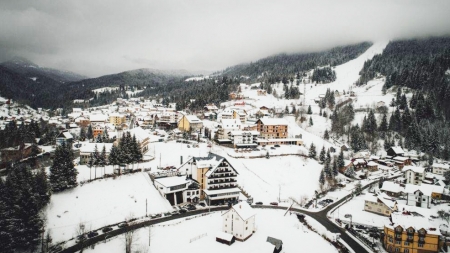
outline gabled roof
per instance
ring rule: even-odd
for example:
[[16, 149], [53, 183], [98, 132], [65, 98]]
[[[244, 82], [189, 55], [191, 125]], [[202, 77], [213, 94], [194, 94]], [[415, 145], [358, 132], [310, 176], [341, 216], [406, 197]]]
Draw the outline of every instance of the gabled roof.
[[234, 210], [240, 217], [241, 219], [245, 221], [257, 214], [256, 213], [254, 210], [247, 202], [243, 201], [244, 202], [239, 202], [239, 203], [232, 206], [232, 208], [223, 214], [222, 215], [222, 216], [229, 212], [230, 210]]
[[384, 184], [380, 190], [382, 191], [386, 191], [395, 193], [399, 193], [404, 191], [404, 188], [400, 186], [401, 185], [395, 183], [391, 181], [386, 181], [382, 183]]
[[263, 117], [265, 118], [261, 118], [256, 122], [260, 121], [264, 125], [288, 125], [288, 123], [285, 119], [281, 118], [269, 118]]
[[405, 153], [401, 147], [397, 146], [395, 147], [391, 147], [392, 150], [397, 154], [404, 154]]
[[404, 166], [403, 171], [405, 172], [410, 170], [411, 171], [415, 173], [423, 173], [425, 172], [425, 168], [422, 167], [412, 166], [407, 165], [409, 166]]

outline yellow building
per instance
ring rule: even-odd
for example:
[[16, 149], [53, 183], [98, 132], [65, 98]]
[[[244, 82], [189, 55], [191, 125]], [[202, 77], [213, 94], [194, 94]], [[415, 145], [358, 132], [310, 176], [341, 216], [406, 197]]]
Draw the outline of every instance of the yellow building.
[[383, 242], [385, 249], [389, 252], [412, 253], [425, 253], [438, 252], [443, 243], [439, 239], [440, 233], [439, 228], [433, 228], [431, 223], [426, 218], [412, 215], [405, 215], [401, 213], [391, 213], [392, 223], [389, 223], [384, 226], [384, 235]]
[[110, 115], [109, 118], [110, 123], [116, 126], [118, 126], [126, 122], [126, 118], [125, 115], [123, 115], [116, 113], [114, 113]]
[[183, 115], [181, 119], [179, 120], [178, 125], [178, 129], [182, 131], [189, 132], [193, 132], [199, 130], [203, 127], [203, 123], [197, 116], [193, 115]]

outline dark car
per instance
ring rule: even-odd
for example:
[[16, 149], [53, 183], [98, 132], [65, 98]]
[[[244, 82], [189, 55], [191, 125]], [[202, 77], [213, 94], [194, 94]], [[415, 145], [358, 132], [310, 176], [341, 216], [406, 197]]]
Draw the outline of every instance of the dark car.
[[121, 222], [118, 226], [119, 228], [123, 228], [128, 226], [128, 223], [124, 222], [122, 224]]
[[205, 207], [206, 206], [205, 203], [199, 203], [200, 206]]
[[180, 213], [186, 213], [188, 211], [184, 209], [180, 209], [179, 212]]
[[104, 227], [102, 230], [103, 233], [106, 233], [113, 230], [113, 228], [109, 227]]
[[278, 206], [278, 202], [270, 202], [270, 205]]
[[167, 212], [163, 214], [165, 215], [163, 216], [169, 216], [173, 215], [169, 212]]
[[82, 234], [82, 235], [77, 236], [76, 243], [78, 243], [86, 240], [87, 239], [86, 234]]
[[170, 214], [174, 215], [178, 215], [181, 213], [178, 211], [174, 211]]
[[273, 147], [271, 147], [269, 148], [275, 150], [277, 148]]
[[257, 202], [254, 204], [259, 205], [263, 205], [263, 202]]
[[91, 238], [96, 236], [100, 233], [93, 231], [92, 231], [88, 233], [88, 238]]
[[275, 147], [279, 147], [281, 146], [277, 144], [275, 145], [273, 146]]
[[191, 205], [190, 205], [186, 208], [190, 211], [192, 211], [197, 209], [195, 206]]

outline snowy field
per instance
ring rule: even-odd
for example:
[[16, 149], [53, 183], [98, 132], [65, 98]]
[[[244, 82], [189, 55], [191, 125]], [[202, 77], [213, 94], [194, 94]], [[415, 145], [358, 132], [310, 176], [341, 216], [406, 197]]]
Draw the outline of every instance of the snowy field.
[[[291, 215], [283, 216], [285, 211], [277, 210], [267, 210], [255, 209], [256, 213], [256, 221], [257, 231], [246, 242], [241, 242], [237, 241], [230, 246], [219, 243], [215, 241], [215, 234], [220, 231], [222, 225], [221, 212], [215, 212], [210, 215], [188, 220], [180, 219], [156, 225], [151, 228], [151, 246], [149, 246], [149, 228], [145, 228], [137, 230], [135, 239], [133, 245], [133, 249], [143, 252], [185, 252], [208, 253], [244, 252], [249, 253], [272, 252], [275, 247], [266, 241], [268, 236], [277, 238], [283, 240], [283, 252], [300, 252], [316, 252], [325, 253], [338, 251], [331, 244], [326, 241], [319, 235], [310, 231], [300, 223], [295, 215]], [[106, 243], [101, 243], [95, 246], [95, 248], [86, 250], [85, 252], [105, 253], [122, 251], [125, 247], [123, 234]], [[192, 242], [189, 241], [194, 237], [206, 234], [206, 236]]]
[[135, 173], [137, 174], [124, 175], [115, 179], [110, 178], [100, 180], [59, 193], [53, 194], [50, 201], [45, 210], [47, 222], [46, 230], [50, 229], [55, 242], [67, 240], [75, 236], [75, 229], [80, 222], [84, 223], [89, 230], [98, 228], [123, 221], [129, 216], [138, 217], [145, 216], [146, 208], [146, 198], [148, 201], [148, 214], [172, 211], [173, 209], [167, 200], [161, 196], [157, 190], [155, 189], [146, 173]]

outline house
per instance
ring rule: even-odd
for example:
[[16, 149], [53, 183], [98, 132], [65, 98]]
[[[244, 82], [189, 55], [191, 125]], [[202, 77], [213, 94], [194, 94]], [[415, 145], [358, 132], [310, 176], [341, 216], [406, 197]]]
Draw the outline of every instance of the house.
[[0, 150], [1, 156], [1, 162], [4, 163], [15, 161], [31, 156], [33, 153], [33, 149], [35, 149], [36, 153], [40, 153], [41, 151], [37, 146], [31, 143], [26, 143], [13, 147], [5, 148]]
[[399, 213], [392, 213], [390, 221], [387, 221], [384, 226], [384, 230], [383, 245], [387, 252], [408, 252], [412, 253], [417, 252], [424, 252], [428, 253], [435, 252], [439, 252], [441, 242], [440, 241], [440, 234], [439, 228], [435, 228], [429, 221], [428, 218]]
[[204, 106], [204, 110], [207, 112], [217, 112], [218, 110], [217, 106], [213, 104], [208, 104]]
[[167, 199], [171, 205], [177, 205], [185, 202], [183, 196], [183, 192], [188, 189], [188, 185], [190, 184], [190, 180], [183, 176], [170, 176], [168, 177], [154, 178], [154, 184], [155, 188], [159, 191], [161, 195]]
[[197, 116], [193, 115], [183, 115], [181, 119], [179, 120], [178, 125], [178, 129], [182, 131], [189, 132], [194, 132], [199, 130], [203, 127], [203, 123], [202, 122]]
[[243, 131], [237, 130], [239, 131], [233, 131], [229, 132], [229, 137], [231, 140], [235, 148], [244, 148], [255, 147], [259, 144], [257, 144], [257, 139], [259, 135], [259, 131]]
[[353, 167], [353, 164], [351, 160], [344, 160], [344, 167], [338, 169], [340, 173], [345, 174], [346, 170], [350, 168], [351, 167]]
[[267, 95], [267, 91], [262, 89], [258, 89], [257, 92], [257, 96], [266, 96]]
[[388, 196], [384, 195], [384, 194], [377, 196], [371, 195], [373, 194], [369, 194], [365, 196], [365, 200], [364, 211], [366, 211], [386, 216], [390, 216], [392, 212], [396, 211], [398, 210], [397, 203], [398, 202], [389, 199]]
[[382, 187], [381, 189], [380, 187], [380, 191], [391, 197], [399, 197], [403, 194], [404, 190], [404, 188], [398, 184], [391, 181], [384, 181]]
[[246, 124], [246, 120], [247, 114], [245, 110], [233, 110], [233, 119], [239, 119], [242, 124]]
[[92, 127], [93, 133], [93, 137], [96, 138], [97, 138], [98, 135], [103, 135], [104, 131], [106, 131], [106, 129], [104, 125], [101, 125], [97, 124]]
[[115, 126], [120, 126], [125, 123], [126, 123], [126, 116], [122, 114], [117, 113], [113, 113], [109, 115], [109, 122]]
[[210, 205], [229, 203], [229, 202], [233, 203], [239, 200], [240, 189], [238, 188], [237, 179], [238, 172], [233, 167], [224, 157], [211, 153], [210, 153], [205, 157], [192, 157], [178, 168], [179, 171], [187, 171], [187, 174], [191, 176], [193, 180], [198, 182], [200, 190], [200, 200], [205, 200]]
[[421, 185], [423, 180], [425, 179], [425, 168], [421, 167], [411, 166], [404, 166], [403, 170], [405, 173], [406, 183], [408, 184]]
[[67, 131], [62, 131], [56, 138], [56, 145], [60, 146], [61, 145], [65, 144], [67, 145], [71, 145], [73, 141], [73, 137], [71, 133]]
[[445, 172], [449, 171], [450, 167], [449, 169], [449, 164], [445, 164], [435, 163], [432, 166], [432, 172], [435, 174], [440, 175], [444, 175]]
[[252, 208], [247, 202], [243, 201], [238, 203], [234, 205], [227, 211], [222, 214], [223, 225], [222, 226], [222, 231], [229, 234], [233, 235], [236, 239], [240, 241], [244, 241], [251, 237], [256, 230], [255, 221], [255, 217], [256, 213]]
[[129, 132], [131, 137], [135, 136], [137, 141], [138, 142], [142, 153], [145, 154], [149, 149], [149, 147], [148, 147], [151, 140], [151, 137], [149, 133], [145, 130], [140, 127], [135, 127], [135, 128], [128, 130], [125, 132]]
[[352, 159], [352, 161], [355, 171], [358, 171], [367, 166], [367, 162], [363, 159], [361, 158], [357, 158], [359, 159]]
[[376, 105], [376, 108], [384, 107], [385, 106], [385, 102], [383, 101], [378, 101]]
[[378, 171], [378, 165], [377, 163], [373, 161], [369, 161], [367, 164], [367, 169], [371, 172]]
[[285, 119], [271, 118], [259, 118], [256, 123], [257, 127], [257, 131], [261, 133], [260, 134], [261, 138], [265, 139], [269, 139], [287, 138], [288, 136], [288, 124], [286, 120]]
[[399, 156], [403, 156], [405, 153], [401, 147], [392, 147], [387, 150], [387, 155], [390, 156], [394, 156], [392, 157]]
[[92, 124], [95, 123], [103, 123], [107, 122], [108, 117], [107, 116], [107, 115], [99, 113], [95, 113], [97, 114], [91, 114], [89, 117], [89, 119]]
[[426, 184], [418, 185], [406, 184], [404, 190], [407, 195], [407, 205], [421, 207], [426, 208], [430, 208], [432, 199], [441, 199], [443, 194], [444, 186], [436, 185], [430, 185]]
[[232, 131], [241, 130], [242, 126], [242, 124], [240, 120], [238, 119], [222, 119], [220, 124], [218, 126], [216, 134], [217, 134], [217, 139], [227, 139], [229, 138], [228, 133]]
[[397, 156], [395, 157], [392, 158], [392, 159], [397, 167], [400, 169], [402, 169], [407, 165], [411, 165], [411, 159], [409, 157], [405, 157]]
[[88, 164], [91, 154], [94, 154], [96, 149], [99, 155], [102, 151], [104, 146], [105, 148], [106, 160], [108, 161], [109, 154], [113, 145], [113, 143], [83, 143], [81, 147], [80, 148], [80, 164]]

